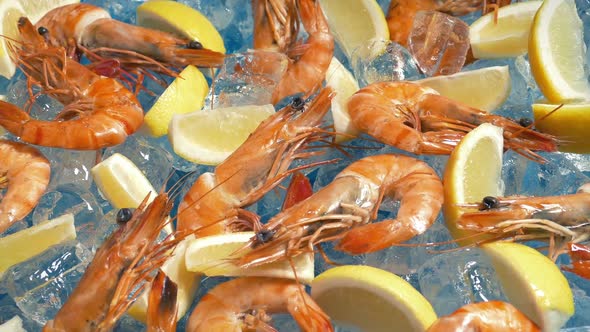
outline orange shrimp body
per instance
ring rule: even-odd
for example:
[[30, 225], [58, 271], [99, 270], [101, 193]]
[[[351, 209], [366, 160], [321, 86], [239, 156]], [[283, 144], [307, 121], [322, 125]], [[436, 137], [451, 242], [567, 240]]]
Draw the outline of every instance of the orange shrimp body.
[[488, 302], [474, 303], [466, 305], [449, 315], [440, 318], [431, 325], [427, 332], [466, 332], [470, 331], [487, 332], [510, 332], [514, 331], [525, 332], [535, 332], [540, 331], [539, 327], [511, 304], [500, 301], [490, 301]]
[[[190, 64], [201, 67], [219, 67], [223, 62], [224, 55], [204, 48], [198, 43], [172, 35], [166, 32], [131, 25], [113, 19], [106, 10], [87, 3], [77, 3], [56, 8], [48, 12], [35, 26], [39, 28], [43, 27], [49, 31], [50, 36], [49, 40], [52, 45], [65, 47], [70, 55], [80, 51], [87, 54], [99, 52], [102, 58], [114, 58], [120, 61], [125, 68], [130, 69], [154, 70], [162, 72], [165, 67], [181, 68]], [[158, 61], [149, 61], [148, 57]], [[91, 60], [96, 59], [90, 55]]]
[[10, 227], [11, 225], [27, 216], [37, 204], [44, 193], [50, 181], [50, 162], [44, 157], [40, 151], [31, 146], [21, 143], [0, 139], [0, 188], [7, 188], [5, 193], [0, 202], [0, 234]]
[[321, 87], [321, 85], [333, 56], [334, 46], [334, 39], [329, 29], [328, 24], [318, 1], [316, 0], [297, 0], [299, 12], [303, 25], [309, 36], [303, 48], [304, 50], [300, 56], [295, 61], [290, 63], [285, 73], [273, 93], [272, 102], [273, 104], [288, 96], [298, 93], [308, 93]]
[[158, 196], [147, 206], [147, 197], [135, 211], [129, 221], [122, 225], [106, 239], [98, 250], [75, 289], [56, 315], [53, 320], [48, 321], [43, 331], [98, 331], [111, 330], [119, 317], [124, 313], [131, 302], [128, 298], [129, 294], [139, 281], [148, 279], [150, 272], [155, 271], [162, 265], [170, 249], [176, 245], [182, 238], [169, 239], [157, 244], [157, 237], [168, 222], [168, 216], [173, 203], [165, 192]]
[[276, 278], [250, 277], [244, 277], [225, 282], [210, 290], [200, 301], [190, 316], [186, 330], [192, 332], [204, 331], [211, 332], [275, 331], [267, 322], [271, 319], [265, 314], [289, 312], [303, 331], [334, 331], [329, 318], [305, 291], [304, 287], [293, 280]]
[[331, 89], [325, 89], [304, 109], [303, 103], [295, 102], [302, 100], [296, 99], [292, 103], [263, 121], [244, 143], [211, 173], [205, 173], [201, 175], [186, 194], [179, 206], [178, 223], [178, 230], [190, 229], [200, 236], [224, 233], [231, 230], [242, 208], [256, 201], [288, 175], [287, 171], [292, 161], [312, 156], [314, 152], [301, 152], [308, 144], [324, 137], [323, 131], [317, 127], [330, 107]]
[[392, 0], [389, 6], [387, 17], [387, 21], [391, 40], [401, 45], [408, 46], [408, 39], [413, 27], [415, 14], [419, 11], [426, 11], [437, 10], [452, 15], [459, 16], [464, 15], [482, 8], [482, 0], [446, 0], [441, 4], [436, 0]]
[[[350, 254], [360, 254], [378, 251], [408, 240], [426, 231], [437, 217], [443, 202], [442, 182], [433, 169], [425, 163], [410, 157], [401, 155], [377, 155], [364, 158], [353, 163], [339, 173], [331, 183], [303, 201], [279, 213], [260, 229], [247, 246], [251, 250], [239, 259], [237, 264], [244, 267], [255, 266], [294, 256], [303, 252], [312, 252], [314, 245], [329, 241], [340, 240], [337, 249]], [[375, 216], [384, 195], [400, 201], [400, 207], [396, 218], [373, 223], [369, 223]]]
[[176, 304], [178, 288], [176, 284], [172, 280], [168, 278], [161, 269], [152, 283], [150, 292], [148, 298], [148, 303], [146, 329], [147, 332], [176, 332], [177, 319], [176, 318], [178, 309]]
[[41, 87], [42, 91], [64, 104], [64, 108], [56, 120], [52, 121], [37, 120], [30, 117], [28, 113], [9, 103], [0, 101], [0, 125], [26, 142], [44, 146], [83, 150], [94, 150], [119, 144], [138, 129], [143, 121], [143, 111], [139, 102], [131, 91], [114, 79], [99, 76], [80, 64], [66, 57], [63, 48], [49, 46], [29, 21], [25, 18], [21, 18], [18, 25], [23, 41], [22, 46], [14, 51], [13, 55], [18, 65], [25, 73], [31, 82]]
[[554, 137], [528, 129], [509, 119], [481, 111], [440, 95], [435, 90], [412, 82], [401, 81], [399, 82], [381, 82], [368, 85], [357, 92], [348, 100], [348, 109], [353, 125], [358, 129], [386, 144], [417, 154], [449, 154], [464, 135], [482, 123], [491, 123], [504, 129], [504, 146], [534, 160], [543, 161], [542, 157], [533, 151], [557, 151], [557, 143]]

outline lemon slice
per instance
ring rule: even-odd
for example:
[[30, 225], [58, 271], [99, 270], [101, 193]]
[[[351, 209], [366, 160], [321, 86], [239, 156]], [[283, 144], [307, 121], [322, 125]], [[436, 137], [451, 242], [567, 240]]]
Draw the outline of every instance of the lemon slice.
[[180, 74], [166, 89], [147, 113], [144, 118], [144, 125], [152, 136], [159, 137], [168, 133], [169, 124], [174, 114], [182, 114], [198, 110], [202, 108], [209, 89], [208, 84], [203, 74], [195, 67], [189, 64]]
[[223, 39], [215, 27], [201, 12], [191, 7], [175, 1], [148, 1], [137, 7], [137, 24], [144, 27], [156, 29], [185, 37], [200, 42], [205, 48], [222, 53], [226, 52]]
[[311, 296], [324, 311], [334, 320], [343, 325], [355, 327], [366, 332], [389, 331], [424, 331], [438, 318], [431, 305], [422, 295], [407, 282], [396, 275], [384, 270], [369, 266], [357, 265], [344, 265], [327, 270], [314, 279], [311, 285]]
[[590, 128], [590, 104], [566, 104], [553, 113], [544, 118], [543, 117], [560, 106], [558, 105], [542, 104], [532, 104], [535, 121], [535, 126], [538, 130], [555, 136], [560, 140], [559, 150], [564, 152], [585, 153], [590, 153], [590, 131], [587, 129]]
[[501, 7], [497, 12], [498, 17], [497, 24], [494, 20], [494, 12], [491, 12], [472, 23], [469, 29], [469, 36], [473, 54], [475, 58], [483, 59], [488, 58], [494, 58], [515, 57], [524, 54], [528, 51], [528, 41], [530, 29], [535, 14], [541, 5], [543, 1], [530, 1], [515, 3]]
[[[254, 232], [238, 232], [232, 233], [209, 236], [199, 238], [192, 240], [185, 253], [186, 266], [189, 271], [202, 273], [208, 276], [252, 276], [286, 278], [296, 279], [291, 264], [287, 261], [281, 261], [255, 267], [251, 268], [241, 268], [225, 260], [238, 250], [244, 246], [255, 234]], [[300, 282], [309, 283], [314, 277], [314, 255], [312, 253], [299, 255], [293, 258], [293, 265], [297, 274], [297, 278]], [[243, 255], [248, 251], [242, 251]]]
[[[185, 252], [190, 242], [194, 239], [194, 235], [189, 235], [176, 246], [172, 255], [163, 265], [161, 269], [177, 286], [177, 320], [180, 320], [186, 313], [190, 307], [196, 294], [200, 282], [201, 276], [186, 269], [185, 260]], [[134, 318], [145, 323], [147, 320], [147, 316], [148, 297], [149, 289], [146, 289], [138, 298], [128, 310], [127, 313]]]
[[386, 43], [377, 43], [374, 41], [384, 41], [389, 40], [389, 32], [384, 13], [378, 3], [374, 0], [320, 0], [320, 4], [323, 10], [328, 22], [330, 30], [338, 44], [350, 60], [354, 51], [362, 47], [369, 45], [375, 45], [365, 52], [354, 52], [362, 58], [372, 58], [384, 52]]
[[115, 153], [92, 168], [91, 173], [100, 191], [113, 206], [118, 209], [125, 208], [137, 208], [147, 195], [151, 192], [149, 202], [155, 198], [157, 192], [139, 168], [130, 160], [126, 157], [118, 153]]
[[450, 75], [444, 75], [423, 79], [416, 82], [434, 89], [442, 95], [449, 98], [463, 103], [478, 109], [489, 112], [498, 108], [505, 102], [509, 95], [511, 90], [511, 79], [508, 66], [493, 66], [469, 71], [461, 72]]
[[334, 128], [335, 132], [346, 135], [336, 135], [336, 142], [342, 142], [352, 138], [350, 136], [357, 136], [359, 132], [353, 125], [349, 116], [347, 104], [348, 100], [353, 94], [359, 90], [359, 86], [358, 83], [350, 71], [349, 71], [338, 61], [336, 57], [333, 57], [326, 74], [326, 85], [333, 88], [335, 95], [331, 102], [331, 113], [333, 118]]
[[[501, 196], [503, 192], [503, 185], [501, 176], [503, 147], [503, 129], [486, 123], [479, 126], [467, 134], [454, 149], [450, 156], [443, 176], [444, 190], [444, 197], [443, 212], [446, 224], [452, 236], [457, 239], [463, 239], [457, 242], [463, 245], [471, 243], [475, 238], [464, 239], [473, 232], [460, 229], [456, 224], [459, 217], [464, 212], [457, 204], [481, 201], [485, 196]], [[481, 240], [482, 236], [476, 239]]]
[[509, 242], [495, 242], [482, 245], [482, 249], [491, 257], [492, 263], [501, 282], [505, 293], [511, 303], [545, 331], [558, 331], [574, 313], [574, 304], [572, 291], [567, 280], [558, 267], [548, 258], [536, 250], [521, 244]]
[[590, 99], [590, 87], [584, 70], [586, 59], [586, 48], [583, 35], [583, 25], [577, 13], [576, 5], [574, 0], [545, 0], [537, 12], [534, 19], [529, 40], [529, 59], [532, 73], [540, 89], [550, 103], [560, 104], [564, 102], [585, 101]]
[[40, 223], [31, 227], [9, 235], [0, 238], [0, 252], [4, 253], [0, 257], [0, 276], [10, 267], [14, 265], [25, 261], [37, 255], [50, 247], [68, 240], [76, 239], [76, 233], [73, 214], [66, 214], [57, 218]]
[[187, 160], [197, 163], [208, 165], [217, 165], [227, 158], [234, 150], [238, 148], [257, 127], [263, 121], [275, 112], [271, 104], [265, 105], [254, 105], [213, 109], [174, 115], [170, 124], [169, 135], [173, 149], [178, 155]]
[[22, 323], [22, 319], [18, 316], [14, 316], [14, 317], [2, 324], [0, 324], [0, 332], [26, 332], [26, 331], [23, 327]]

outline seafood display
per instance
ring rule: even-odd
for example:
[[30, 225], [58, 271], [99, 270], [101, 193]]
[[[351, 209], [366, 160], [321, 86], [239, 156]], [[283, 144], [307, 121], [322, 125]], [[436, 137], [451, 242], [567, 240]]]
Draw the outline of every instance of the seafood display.
[[[389, 40], [371, 41], [371, 52], [344, 50], [343, 41], [365, 27], [352, 21], [345, 37], [332, 16], [351, 14], [322, 0], [181, 1], [182, 7], [210, 20], [225, 44], [226, 54], [204, 48], [207, 32], [195, 39], [187, 38], [190, 22], [164, 12], [151, 12], [148, 23], [163, 30], [144, 27], [133, 16], [145, 1], [103, 0], [57, 1], [55, 5], [14, 19], [14, 37], [5, 36], [6, 59], [16, 66], [16, 74], [0, 83], [0, 225], [0, 256], [23, 245], [12, 240], [14, 234], [65, 214], [73, 214], [76, 236], [0, 272], [0, 325], [17, 315], [27, 331], [292, 331], [347, 331], [359, 318], [347, 318], [345, 307], [357, 309], [361, 318], [380, 320], [370, 309], [375, 303], [403, 326], [421, 326], [416, 331], [571, 331], [589, 327], [590, 287], [590, 154], [561, 151], [576, 137], [545, 131], [539, 126], [546, 118], [561, 119], [575, 131], [584, 131], [560, 104], [590, 105], [587, 100], [547, 97], [555, 110], [539, 117], [533, 105], [544, 98], [535, 63], [527, 57], [475, 59], [470, 51], [469, 25], [486, 15], [491, 25], [503, 24], [505, 8], [519, 14], [512, 1], [374, 0], [374, 34], [389, 33]], [[194, 112], [213, 113], [219, 104], [226, 108], [248, 106], [240, 120], [191, 131], [191, 123], [171, 122], [166, 135], [154, 138], [145, 128], [144, 116], [174, 80], [184, 80], [178, 73], [191, 64], [203, 71], [200, 84], [187, 83], [186, 87], [199, 87], [205, 107]], [[502, 260], [500, 251], [517, 253], [519, 246], [537, 255], [556, 271], [532, 269], [539, 279], [545, 271], [561, 283], [534, 285], [523, 271]], [[371, 267], [414, 291], [392, 296], [396, 291], [358, 276], [348, 279], [327, 272], [339, 265]], [[222, 162], [197, 164], [177, 150], [180, 144], [195, 155], [223, 151], [252, 123], [240, 144]], [[580, 15], [580, 25], [590, 32], [590, 5], [570, 0], [544, 0], [548, 3], [564, 3]], [[404, 80], [366, 81], [363, 72], [353, 72], [354, 62]], [[491, 66], [507, 91], [476, 91]], [[458, 92], [456, 75], [473, 75], [473, 86]], [[102, 162], [115, 153], [125, 156], [126, 165]], [[474, 99], [496, 98], [480, 104], [501, 106], [493, 110], [481, 110]], [[523, 29], [538, 23], [531, 16], [511, 29]], [[182, 101], [189, 88], [166, 93]], [[447, 170], [464, 164], [463, 178]], [[118, 200], [136, 202], [127, 208], [115, 209]], [[529, 281], [531, 287], [515, 297], [515, 289]], [[265, 106], [265, 118], [249, 119]], [[166, 108], [167, 118], [183, 114]], [[464, 192], [448, 194], [448, 188], [461, 188]], [[445, 222], [462, 231], [459, 237]], [[397, 67], [389, 66], [397, 51]], [[590, 117], [576, 113], [582, 123]], [[385, 45], [380, 55], [370, 53]], [[456, 197], [479, 197], [462, 201]]]

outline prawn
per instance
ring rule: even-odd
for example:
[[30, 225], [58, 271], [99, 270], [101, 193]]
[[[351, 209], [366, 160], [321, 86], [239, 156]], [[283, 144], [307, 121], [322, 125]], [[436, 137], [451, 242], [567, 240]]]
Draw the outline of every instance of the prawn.
[[366, 133], [384, 143], [415, 154], [450, 154], [459, 141], [470, 131], [482, 123], [489, 123], [503, 128], [504, 146], [532, 160], [540, 162], [546, 161], [534, 151], [557, 151], [557, 139], [550, 135], [531, 130], [507, 118], [487, 113], [440, 95], [435, 90], [413, 82], [401, 81], [399, 82], [379, 82], [364, 87], [351, 96], [348, 102], [348, 111], [354, 126], [362, 132]]
[[[432, 224], [438, 215], [443, 202], [443, 183], [433, 169], [425, 163], [411, 157], [400, 155], [376, 155], [361, 159], [351, 164], [338, 174], [332, 182], [308, 198], [276, 215], [264, 225], [243, 249], [238, 250], [235, 254], [241, 254], [241, 250], [247, 250], [246, 254], [237, 259], [236, 264], [243, 267], [256, 266], [295, 256], [304, 252], [313, 252], [313, 246], [330, 241], [340, 240], [336, 249], [351, 254], [360, 254], [374, 252], [408, 240], [426, 231]], [[400, 207], [396, 218], [370, 224], [370, 220], [375, 218], [384, 195], [400, 201]]]
[[572, 267], [563, 267], [564, 270], [574, 273], [582, 277], [590, 280], [590, 247], [586, 245], [573, 243], [568, 243], [568, 252], [570, 257], [572, 261]]
[[456, 16], [462, 16], [482, 8], [482, 0], [446, 0], [442, 2], [435, 0], [391, 0], [386, 18], [387, 20], [391, 40], [405, 47], [408, 47], [408, 39], [412, 30], [415, 16], [418, 11], [437, 11]]
[[539, 327], [515, 307], [509, 303], [501, 301], [490, 301], [484, 302], [467, 304], [451, 314], [440, 318], [433, 323], [426, 332], [437, 332], [441, 331], [448, 332], [454, 332], [475, 331], [484, 332], [488, 331], [507, 332], [517, 331], [522, 332], [535, 332], [540, 331]]
[[54, 121], [44, 121], [31, 118], [29, 114], [12, 104], [0, 100], [0, 125], [25, 142], [43, 146], [82, 150], [94, 150], [119, 144], [138, 129], [143, 121], [143, 109], [134, 94], [114, 79], [100, 76], [78, 63], [66, 57], [64, 48], [54, 47], [46, 43], [44, 35], [39, 34], [27, 18], [21, 17], [18, 22], [18, 28], [23, 41], [20, 47], [13, 49], [12, 56], [31, 82], [41, 87], [42, 91], [62, 103], [64, 108]]
[[53, 319], [47, 322], [43, 331], [100, 331], [111, 330], [118, 319], [124, 313], [135, 297], [144, 288], [145, 284], [132, 294], [131, 291], [142, 281], [151, 282], [150, 274], [160, 268], [166, 259], [170, 251], [183, 237], [179, 233], [174, 238], [170, 237], [159, 243], [157, 241], [158, 236], [169, 220], [168, 216], [173, 204], [167, 193], [161, 193], [148, 205], [148, 196], [133, 213], [122, 213], [129, 218], [117, 220], [124, 223], [108, 237], [98, 250], [75, 289]]
[[230, 232], [244, 225], [239, 223], [244, 214], [243, 207], [253, 203], [274, 187], [291, 173], [288, 169], [292, 161], [307, 158], [321, 153], [321, 151], [303, 151], [311, 143], [322, 139], [329, 134], [317, 127], [329, 109], [332, 96], [332, 89], [326, 88], [321, 91], [307, 107], [302, 98], [295, 98], [291, 103], [262, 122], [246, 141], [212, 172], [203, 173], [191, 187], [179, 205], [178, 222], [178, 229], [195, 231], [196, 237]]
[[5, 193], [0, 202], [0, 234], [7, 230], [11, 225], [27, 216], [37, 204], [44, 193], [50, 181], [50, 163], [39, 150], [26, 144], [0, 139], [0, 188], [7, 188]]
[[283, 53], [287, 52], [295, 43], [299, 31], [299, 18], [297, 10], [296, 0], [251, 0], [252, 8], [254, 19], [253, 44], [255, 50], [271, 50]]
[[270, 317], [266, 314], [289, 312], [303, 331], [334, 331], [329, 318], [305, 291], [304, 287], [293, 280], [277, 278], [253, 277], [242, 277], [222, 283], [210, 290], [200, 301], [188, 319], [187, 330], [192, 332], [203, 331], [213, 332], [218, 331], [241, 331], [245, 330], [268, 331], [276, 331], [269, 325]]
[[146, 332], [172, 332], [176, 331], [177, 319], [176, 319], [178, 310], [176, 302], [178, 289], [177, 285], [161, 270], [160, 270], [152, 283], [148, 299], [147, 320], [146, 326], [147, 326]]
[[[471, 209], [477, 209], [477, 211], [468, 210], [461, 215], [457, 221], [458, 227], [462, 229], [487, 233], [496, 234], [496, 238], [512, 238], [516, 240], [543, 240], [550, 241], [550, 255], [553, 259], [565, 251], [565, 247], [570, 243], [580, 243], [590, 239], [590, 184], [585, 184], [574, 194], [558, 196], [533, 197], [521, 196], [496, 197], [490, 196], [484, 197], [481, 202], [460, 204], [460, 208]], [[554, 242], [555, 237], [563, 239], [564, 243], [555, 247]]]
[[302, 92], [307, 93], [320, 87], [325, 77], [328, 68], [333, 56], [334, 48], [334, 39], [329, 29], [328, 24], [321, 8], [318, 0], [297, 0], [298, 10], [301, 20], [305, 29], [309, 36], [305, 44], [299, 47], [301, 53], [295, 61], [289, 63], [286, 71], [273, 92], [272, 103], [275, 104], [282, 99], [288, 96]]
[[98, 59], [102, 61], [117, 60], [121, 67], [127, 71], [145, 73], [149, 70], [169, 75], [173, 75], [170, 68], [180, 69], [190, 64], [199, 67], [218, 67], [222, 65], [224, 58], [223, 54], [204, 48], [200, 42], [179, 37], [166, 32], [141, 27], [132, 25], [112, 19], [109, 13], [105, 9], [86, 3], [76, 3], [55, 8], [44, 15], [36, 25], [38, 29], [49, 33], [47, 38], [50, 45], [66, 48], [68, 55], [77, 60], [79, 53], [85, 54], [91, 61]]

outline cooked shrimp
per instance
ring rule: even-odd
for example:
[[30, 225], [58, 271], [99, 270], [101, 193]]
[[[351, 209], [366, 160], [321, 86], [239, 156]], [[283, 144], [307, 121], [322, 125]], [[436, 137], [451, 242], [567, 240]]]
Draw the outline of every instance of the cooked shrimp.
[[214, 332], [221, 331], [226, 332], [237, 331], [276, 331], [269, 325], [270, 317], [266, 314], [289, 312], [303, 331], [334, 331], [329, 318], [305, 291], [304, 287], [293, 280], [276, 278], [250, 277], [244, 277], [225, 282], [210, 290], [200, 301], [190, 316], [187, 325], [187, 331], [195, 332], [200, 331]]
[[115, 79], [99, 76], [82, 65], [66, 57], [64, 48], [47, 45], [43, 36], [38, 33], [29, 20], [23, 17], [17, 22], [23, 43], [14, 49], [13, 58], [32, 83], [40, 86], [43, 92], [64, 104], [64, 108], [55, 121], [44, 121], [31, 118], [28, 113], [9, 103], [0, 101], [0, 125], [23, 141], [37, 145], [82, 150], [94, 150], [119, 144], [138, 129], [143, 121], [143, 109], [134, 95]]
[[582, 277], [590, 280], [590, 247], [586, 245], [573, 243], [568, 243], [568, 252], [570, 257], [572, 261], [572, 267], [563, 267], [564, 270], [569, 271], [578, 275]]
[[[377, 155], [364, 158], [354, 162], [337, 175], [333, 181], [307, 199], [278, 214], [262, 227], [246, 246], [250, 252], [239, 258], [238, 264], [245, 267], [260, 265], [297, 255], [303, 252], [312, 252], [314, 246], [324, 242], [340, 240], [337, 249], [350, 254], [360, 254], [378, 251], [408, 240], [426, 231], [437, 217], [443, 202], [442, 182], [433, 169], [425, 163], [408, 156], [398, 155]], [[400, 201], [400, 207], [396, 218], [370, 224], [370, 220], [375, 218], [384, 195]]]
[[431, 325], [427, 332], [463, 332], [468, 331], [489, 332], [510, 332], [514, 331], [525, 332], [533, 332], [540, 331], [539, 327], [511, 304], [500, 301], [491, 301], [487, 302], [474, 303], [466, 305], [449, 315], [440, 318]]
[[348, 100], [348, 109], [353, 125], [358, 129], [386, 144], [417, 154], [450, 154], [458, 142], [472, 129], [483, 123], [490, 123], [503, 128], [505, 147], [536, 161], [545, 161], [535, 151], [557, 151], [557, 140], [552, 136], [534, 131], [507, 118], [487, 113], [440, 95], [434, 90], [412, 82], [399, 81], [401, 82], [381, 82], [368, 85], [357, 92]]
[[294, 44], [298, 35], [299, 23], [299, 18], [297, 10], [296, 0], [252, 0], [252, 7], [254, 18], [253, 41], [254, 49], [277, 51], [283, 53], [287, 52]]
[[243, 144], [211, 173], [205, 173], [201, 175], [186, 194], [179, 206], [178, 223], [178, 230], [189, 229], [195, 231], [197, 236], [201, 236], [224, 233], [233, 229], [244, 207], [253, 203], [274, 187], [283, 179], [290, 174], [287, 170], [293, 160], [302, 159], [322, 152], [304, 151], [311, 142], [323, 139], [326, 134], [317, 127], [330, 107], [331, 89], [324, 89], [306, 108], [303, 99], [295, 98], [292, 103], [262, 122]]
[[295, 172], [292, 177], [291, 181], [287, 189], [285, 197], [282, 208], [284, 210], [300, 202], [309, 197], [313, 194], [312, 186], [307, 176], [300, 172]]
[[176, 318], [178, 309], [176, 305], [178, 286], [160, 270], [152, 283], [148, 299], [148, 303], [146, 329], [147, 332], [176, 332], [177, 319]]
[[435, 10], [456, 16], [464, 15], [482, 8], [482, 0], [446, 0], [441, 4], [436, 0], [392, 0], [389, 6], [387, 17], [387, 21], [391, 40], [403, 46], [408, 46], [408, 39], [413, 27], [415, 14], [419, 11], [430, 11]]
[[0, 139], [0, 188], [6, 188], [6, 191], [0, 202], [0, 234], [10, 227], [11, 225], [27, 216], [37, 204], [44, 193], [50, 181], [50, 164], [40, 151], [31, 146], [21, 143]]
[[190, 64], [200, 67], [217, 67], [222, 65], [224, 55], [204, 48], [201, 43], [172, 35], [166, 32], [131, 25], [112, 19], [107, 11], [99, 7], [86, 3], [77, 3], [56, 8], [48, 12], [35, 26], [40, 29], [44, 29], [49, 32], [48, 40], [51, 45], [64, 47], [68, 50], [68, 54], [73, 56], [78, 53], [85, 53], [91, 61], [97, 58], [99, 52], [101, 61], [105, 59], [115, 59], [119, 61], [122, 67], [131, 72], [151, 70], [170, 75], [170, 67], [180, 69]]
[[[520, 196], [494, 197], [490, 196], [483, 198], [482, 202], [461, 204], [461, 208], [476, 208], [480, 211], [467, 211], [461, 215], [457, 222], [458, 227], [468, 230], [486, 233], [497, 234], [496, 238], [502, 238], [520, 240], [529, 240], [533, 239], [550, 241], [550, 257], [554, 259], [560, 254], [564, 252], [569, 243], [579, 243], [590, 239], [590, 191], [584, 191], [589, 187], [586, 183], [576, 194], [557, 196], [535, 197]], [[563, 243], [554, 244], [555, 238], [561, 239]]]
[[[120, 316], [124, 313], [134, 299], [129, 299], [132, 291], [142, 281], [151, 282], [150, 273], [160, 268], [172, 248], [181, 240], [183, 236], [178, 236], [173, 239], [169, 238], [157, 244], [158, 236], [169, 220], [168, 216], [173, 204], [167, 193], [161, 193], [148, 205], [148, 196], [144, 200], [127, 221], [108, 237], [98, 250], [75, 289], [53, 319], [48, 322], [42, 331], [110, 331]], [[140, 294], [140, 289], [133, 294]]]
[[303, 50], [297, 59], [289, 64], [287, 70], [274, 90], [272, 100], [273, 104], [288, 96], [299, 93], [308, 93], [321, 87], [321, 85], [333, 56], [334, 46], [334, 39], [329, 29], [328, 24], [318, 1], [316, 0], [297, 0], [298, 7], [301, 21], [309, 36], [305, 44], [299, 48]]

